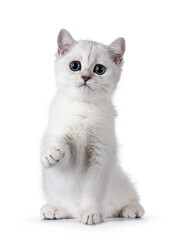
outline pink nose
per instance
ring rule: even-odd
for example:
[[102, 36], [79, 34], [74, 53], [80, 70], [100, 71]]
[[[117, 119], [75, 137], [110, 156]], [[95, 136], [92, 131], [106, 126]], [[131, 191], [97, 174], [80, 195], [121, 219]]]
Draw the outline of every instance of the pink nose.
[[84, 81], [87, 81], [92, 78], [89, 76], [80, 76], [82, 77]]

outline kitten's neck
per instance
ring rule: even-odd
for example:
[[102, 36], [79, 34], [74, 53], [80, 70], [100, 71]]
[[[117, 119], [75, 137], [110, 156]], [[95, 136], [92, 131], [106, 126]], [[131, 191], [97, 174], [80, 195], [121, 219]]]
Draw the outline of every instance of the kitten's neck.
[[104, 99], [96, 101], [92, 101], [70, 97], [60, 93], [61, 92], [57, 92], [56, 96], [54, 98], [53, 103], [51, 106], [54, 111], [61, 111], [63, 108], [63, 111], [68, 112], [73, 114], [74, 112], [78, 113], [83, 114], [83, 113], [91, 115], [95, 114], [96, 115], [100, 114], [104, 114], [104, 116], [111, 116], [113, 119], [116, 115], [117, 116], [114, 106], [111, 100], [112, 99]]
[[56, 96], [61, 99], [63, 99], [63, 102], [69, 103], [69, 104], [73, 103], [86, 104], [98, 106], [100, 106], [98, 107], [106, 105], [107, 106], [112, 105], [112, 99], [109, 97], [101, 99], [93, 99], [78, 97], [80, 98], [76, 97], [70, 96], [63, 93], [59, 91], [58, 91]]

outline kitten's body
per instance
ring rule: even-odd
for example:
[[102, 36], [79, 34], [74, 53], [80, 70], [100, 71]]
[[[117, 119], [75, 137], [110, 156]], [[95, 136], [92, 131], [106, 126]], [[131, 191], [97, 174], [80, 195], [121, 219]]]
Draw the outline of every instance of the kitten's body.
[[[55, 66], [58, 91], [51, 106], [50, 119], [42, 144], [42, 160], [46, 168], [43, 169], [43, 174], [44, 190], [48, 203], [42, 209], [42, 217], [46, 219], [63, 218], [73, 217], [84, 223], [92, 224], [100, 222], [105, 217], [112, 217], [116, 216], [129, 217], [141, 217], [144, 212], [138, 201], [139, 199], [135, 190], [127, 177], [117, 163], [117, 151], [114, 122], [116, 114], [111, 99], [111, 95], [116, 85], [120, 75], [119, 63], [113, 63], [110, 56], [107, 60], [107, 48], [103, 45], [88, 41], [74, 42], [70, 35], [66, 32], [62, 32], [59, 36], [59, 55], [56, 60]], [[91, 70], [94, 63], [102, 62], [107, 68], [105, 77], [100, 85], [99, 78]], [[67, 68], [67, 64], [74, 60], [81, 60], [82, 69], [77, 73], [71, 77], [72, 71]], [[82, 74], [91, 75], [93, 79], [88, 81], [90, 87], [82, 85]], [[63, 45], [71, 45], [69, 42], [73, 45], [67, 50]], [[109, 85], [110, 78], [114, 79], [113, 80], [110, 87]], [[99, 52], [100, 57], [96, 55]]]

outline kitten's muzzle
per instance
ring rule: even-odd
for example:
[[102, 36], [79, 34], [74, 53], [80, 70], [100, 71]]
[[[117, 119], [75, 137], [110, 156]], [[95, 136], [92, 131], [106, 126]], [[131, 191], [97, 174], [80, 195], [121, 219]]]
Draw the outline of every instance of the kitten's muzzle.
[[85, 82], [91, 79], [91, 77], [89, 76], [81, 76]]

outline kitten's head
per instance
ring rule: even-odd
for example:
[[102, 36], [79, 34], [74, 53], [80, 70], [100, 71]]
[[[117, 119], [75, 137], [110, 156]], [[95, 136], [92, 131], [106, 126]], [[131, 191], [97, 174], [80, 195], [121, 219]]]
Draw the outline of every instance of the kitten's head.
[[62, 29], [59, 34], [57, 41], [58, 45], [58, 49], [57, 56], [55, 62], [55, 74], [58, 87], [60, 91], [69, 96], [74, 98], [90, 100], [96, 100], [110, 97], [115, 89], [120, 76], [121, 68], [121, 63], [125, 49], [125, 41], [123, 38], [119, 38], [107, 46], [100, 43], [95, 42], [91, 41], [75, 41], [67, 30]]

